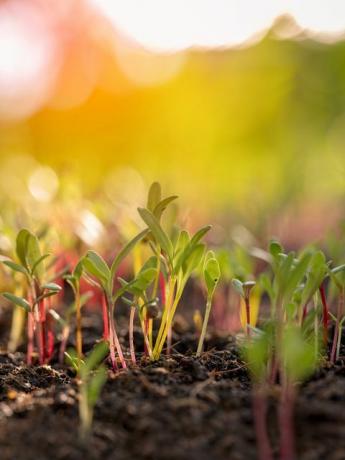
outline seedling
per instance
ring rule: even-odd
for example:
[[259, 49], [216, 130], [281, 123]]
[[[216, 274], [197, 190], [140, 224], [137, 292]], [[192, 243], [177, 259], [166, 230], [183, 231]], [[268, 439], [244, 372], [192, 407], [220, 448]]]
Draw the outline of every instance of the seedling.
[[204, 318], [196, 355], [199, 356], [201, 354], [205, 337], [211, 309], [212, 301], [214, 294], [216, 288], [220, 278], [220, 271], [219, 264], [213, 252], [209, 251], [206, 256], [203, 272], [206, 286], [207, 290], [207, 298], [205, 314]]
[[330, 360], [333, 364], [339, 357], [339, 354], [341, 341], [342, 331], [342, 326], [345, 319], [345, 265], [341, 265], [339, 266], [328, 270], [328, 274], [336, 287], [338, 291], [338, 300], [336, 316], [331, 315], [335, 322], [334, 334], [333, 339], [331, 351]]
[[267, 401], [268, 367], [271, 357], [274, 338], [272, 324], [268, 323], [264, 328], [254, 335], [247, 335], [242, 348], [242, 352], [253, 381], [253, 395], [252, 399], [255, 428], [258, 451], [258, 456], [259, 460], [273, 460], [273, 454], [267, 428]]
[[79, 415], [80, 421], [79, 432], [80, 438], [82, 442], [87, 442], [90, 436], [92, 427], [94, 408], [99, 398], [102, 389], [107, 379], [107, 372], [105, 366], [100, 364], [109, 352], [108, 345], [104, 342], [100, 342], [93, 350], [91, 354], [84, 360], [80, 359], [74, 350], [65, 353], [69, 364], [72, 365], [77, 374], [79, 381]]
[[[147, 208], [139, 208], [138, 210], [141, 217], [148, 227], [149, 232], [150, 245], [155, 255], [157, 263], [158, 271], [164, 275], [164, 299], [163, 310], [156, 340], [153, 349], [152, 356], [154, 360], [159, 359], [161, 353], [165, 342], [168, 338], [168, 351], [170, 348], [171, 332], [173, 319], [184, 289], [188, 280], [193, 272], [199, 265], [204, 257], [205, 245], [199, 242], [210, 229], [210, 226], [203, 227], [191, 238], [185, 230], [180, 231], [177, 238], [171, 239], [161, 226], [160, 221], [163, 209], [176, 197], [169, 197], [156, 203], [160, 197], [159, 193], [150, 191], [149, 196], [153, 196], [156, 198], [149, 200], [151, 209]], [[152, 212], [153, 203], [155, 204]]]
[[110, 355], [114, 371], [117, 367], [116, 360], [116, 351], [118, 355], [123, 369], [127, 367], [120, 342], [116, 331], [114, 315], [115, 304], [122, 295], [126, 292], [127, 284], [117, 289], [115, 287], [116, 276], [119, 266], [122, 261], [131, 251], [135, 245], [147, 235], [148, 230], [144, 230], [134, 237], [118, 254], [113, 261], [110, 268], [102, 257], [93, 251], [89, 250], [82, 260], [82, 264], [84, 271], [84, 276], [93, 284], [97, 284], [103, 292], [105, 300], [107, 312], [107, 317], [109, 324], [109, 341]]
[[[251, 320], [251, 314], [250, 295], [252, 288], [257, 284], [253, 281], [242, 282], [235, 278], [232, 280], [232, 284], [236, 291], [239, 293], [245, 304], [245, 319], [246, 317], [245, 327], [247, 335], [250, 335], [250, 327], [252, 323]], [[255, 326], [255, 324], [252, 325]]]
[[7, 266], [15, 272], [21, 273], [25, 278], [27, 286], [27, 298], [21, 297], [7, 292], [2, 295], [12, 303], [24, 309], [28, 313], [27, 330], [28, 343], [27, 350], [27, 362], [31, 365], [34, 346], [34, 334], [36, 337], [36, 344], [38, 349], [40, 365], [50, 360], [52, 350], [47, 339], [48, 335], [46, 316], [46, 299], [58, 293], [62, 288], [54, 282], [43, 282], [45, 274], [44, 265], [44, 261], [50, 254], [41, 254], [38, 238], [28, 230], [24, 229], [18, 233], [16, 241], [16, 254], [20, 263], [12, 261], [11, 259], [3, 258], [2, 263]]
[[[79, 261], [76, 266], [72, 273], [73, 274], [68, 274], [63, 277], [68, 282], [72, 289], [75, 297], [75, 303], [76, 325], [76, 347], [78, 358], [81, 359], [83, 354], [82, 347], [82, 329], [81, 306], [80, 285], [80, 281], [82, 274], [83, 270], [83, 266], [81, 261]], [[65, 350], [61, 350], [61, 356], [64, 351]], [[66, 322], [69, 323], [69, 321]]]

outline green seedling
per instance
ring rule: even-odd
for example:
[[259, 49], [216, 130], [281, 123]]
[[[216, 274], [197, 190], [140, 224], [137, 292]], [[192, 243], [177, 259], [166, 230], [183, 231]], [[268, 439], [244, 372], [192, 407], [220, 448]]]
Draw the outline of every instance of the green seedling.
[[267, 323], [262, 330], [253, 334], [247, 336], [242, 348], [242, 354], [251, 375], [253, 383], [253, 390], [252, 403], [259, 460], [273, 460], [273, 456], [271, 444], [268, 433], [267, 422], [267, 391], [269, 376], [268, 371], [271, 358], [274, 341], [274, 334], [273, 323]]
[[300, 383], [314, 371], [317, 361], [315, 356], [313, 343], [306, 340], [302, 333], [301, 329], [298, 325], [288, 324], [284, 329], [282, 337], [281, 350], [281, 396], [279, 408], [280, 448], [280, 456], [281, 460], [291, 460], [296, 459], [295, 444], [294, 417], [294, 406], [296, 395], [296, 385]]
[[330, 360], [333, 364], [339, 357], [339, 354], [341, 341], [342, 331], [342, 326], [344, 321], [345, 313], [345, 265], [341, 265], [328, 270], [328, 274], [331, 280], [334, 284], [338, 292], [338, 299], [336, 316], [331, 315], [335, 322], [334, 335], [331, 349]]
[[207, 290], [207, 298], [205, 314], [204, 318], [196, 355], [199, 357], [203, 349], [203, 344], [205, 339], [209, 317], [211, 309], [212, 301], [216, 287], [217, 287], [220, 277], [220, 269], [219, 264], [213, 252], [209, 251], [206, 256], [204, 264], [203, 272], [206, 286]]
[[100, 342], [93, 350], [89, 356], [85, 360], [81, 360], [74, 350], [65, 353], [68, 362], [74, 369], [77, 374], [80, 389], [79, 394], [79, 416], [80, 420], [79, 435], [82, 442], [87, 442], [91, 434], [94, 410], [94, 408], [99, 398], [102, 389], [107, 379], [107, 372], [105, 366], [101, 363], [109, 352], [108, 345], [104, 342]]
[[116, 275], [121, 262], [131, 251], [137, 243], [138, 243], [148, 234], [148, 230], [144, 230], [134, 237], [118, 254], [113, 261], [111, 266], [109, 267], [102, 257], [95, 252], [90, 250], [82, 259], [83, 272], [83, 276], [93, 284], [96, 284], [103, 291], [107, 310], [109, 326], [109, 341], [110, 355], [114, 371], [116, 368], [116, 351], [118, 355], [123, 368], [127, 367], [120, 342], [116, 331], [114, 315], [115, 305], [119, 298], [125, 293], [128, 288], [128, 283], [118, 288], [115, 287]]
[[172, 324], [175, 313], [187, 282], [193, 272], [199, 265], [204, 257], [205, 247], [200, 241], [210, 229], [210, 226], [203, 227], [191, 237], [185, 230], [180, 231], [177, 238], [171, 239], [163, 229], [160, 223], [161, 212], [160, 210], [166, 206], [165, 202], [173, 200], [168, 198], [158, 203], [153, 211], [148, 208], [139, 208], [138, 210], [141, 217], [148, 227], [150, 246], [156, 257], [159, 268], [159, 272], [163, 274], [164, 280], [164, 299], [163, 310], [156, 340], [153, 348], [152, 355], [154, 360], [158, 360], [161, 353], [165, 342], [168, 341], [168, 350], [170, 349]]
[[38, 238], [27, 229], [22, 229], [18, 234], [16, 240], [16, 254], [18, 259], [18, 263], [8, 258], [2, 258], [2, 263], [14, 271], [23, 275], [27, 286], [27, 298], [21, 297], [8, 292], [3, 293], [3, 296], [12, 303], [20, 307], [26, 311], [28, 315], [28, 323], [27, 335], [28, 339], [27, 354], [27, 362], [31, 365], [34, 348], [34, 336], [36, 333], [36, 342], [38, 350], [40, 364], [43, 364], [50, 359], [51, 350], [49, 350], [47, 338], [46, 307], [46, 299], [51, 296], [56, 295], [62, 288], [54, 282], [43, 282], [45, 276], [44, 261], [50, 254], [41, 254]]
[[232, 285], [244, 301], [245, 302], [246, 322], [246, 332], [248, 336], [250, 334], [251, 318], [250, 294], [252, 288], [257, 284], [253, 281], [242, 282], [238, 279], [234, 278], [232, 281]]
[[[83, 266], [81, 261], [79, 261], [72, 273], [64, 276], [64, 279], [68, 282], [72, 289], [74, 294], [75, 300], [75, 306], [72, 311], [75, 312], [76, 318], [76, 348], [79, 359], [81, 359], [83, 354], [82, 345], [82, 324], [81, 309], [82, 307], [80, 291], [80, 280], [82, 276], [83, 270]], [[67, 340], [69, 332], [69, 326], [63, 328], [65, 332], [64, 339]], [[63, 355], [64, 351], [63, 348], [60, 353], [60, 357], [64, 356]], [[67, 325], [69, 323], [70, 315], [68, 317]], [[68, 331], [67, 338], [66, 336], [67, 330]]]

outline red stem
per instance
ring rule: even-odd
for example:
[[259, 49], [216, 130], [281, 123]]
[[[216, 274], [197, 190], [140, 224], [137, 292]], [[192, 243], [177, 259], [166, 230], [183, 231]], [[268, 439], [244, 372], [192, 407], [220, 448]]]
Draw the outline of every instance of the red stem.
[[279, 411], [280, 439], [280, 460], [296, 460], [295, 449], [295, 443], [294, 420], [294, 389], [291, 383], [287, 382], [283, 384], [282, 389]]
[[32, 364], [32, 356], [34, 348], [34, 322], [33, 313], [29, 311], [28, 315], [27, 324], [27, 336], [28, 340], [27, 347], [27, 364], [30, 365]]
[[103, 325], [103, 338], [105, 341], [109, 341], [109, 324], [107, 307], [106, 298], [104, 293], [102, 296], [102, 305]]
[[250, 334], [250, 303], [249, 296], [246, 296], [245, 299], [246, 317], [247, 328], [246, 328], [248, 337]]
[[263, 389], [258, 386], [254, 387], [254, 391], [252, 403], [253, 403], [253, 411], [258, 452], [258, 460], [273, 460], [272, 450], [269, 438], [267, 431], [267, 403], [266, 396]]
[[160, 272], [159, 277], [159, 282], [161, 298], [161, 302], [162, 306], [165, 306], [166, 302], [166, 295], [165, 284], [165, 280], [163, 275], [162, 272]]
[[335, 326], [333, 340], [330, 358], [330, 362], [334, 363], [337, 357], [336, 355], [337, 353], [337, 344], [340, 331], [339, 324], [343, 315], [344, 301], [344, 293], [343, 288], [340, 292], [338, 301], [337, 312], [337, 320]]
[[328, 329], [329, 313], [329, 309], [327, 303], [325, 289], [323, 283], [319, 288], [323, 309], [322, 315], [323, 333], [323, 337], [324, 345], [327, 346], [328, 340]]
[[135, 366], [136, 364], [136, 360], [134, 344], [134, 323], [135, 311], [136, 311], [135, 307], [131, 307], [130, 311], [129, 328], [129, 339], [130, 351], [132, 362]]

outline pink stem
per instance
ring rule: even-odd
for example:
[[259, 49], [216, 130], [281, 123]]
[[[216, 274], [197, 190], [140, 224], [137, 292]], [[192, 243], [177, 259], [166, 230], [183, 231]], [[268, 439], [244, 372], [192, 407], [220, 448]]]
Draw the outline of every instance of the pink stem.
[[130, 351], [132, 362], [135, 366], [136, 364], [136, 360], [134, 344], [134, 320], [136, 308], [135, 307], [131, 307], [130, 311], [129, 328], [129, 339]]
[[28, 315], [27, 324], [27, 335], [28, 339], [27, 348], [27, 364], [30, 365], [32, 364], [32, 356], [34, 348], [34, 324], [33, 313], [29, 311]]
[[273, 460], [273, 456], [271, 447], [270, 442], [267, 431], [267, 405], [266, 396], [263, 389], [259, 387], [254, 388], [253, 401], [253, 411], [258, 452], [258, 460]]
[[62, 331], [62, 337], [59, 352], [59, 363], [62, 364], [64, 363], [64, 356], [66, 349], [68, 339], [70, 331], [70, 327], [69, 326], [65, 326]]
[[247, 334], [249, 337], [250, 333], [250, 319], [251, 321], [250, 314], [250, 303], [249, 296], [246, 296], [245, 299], [246, 317], [247, 326], [246, 331], [247, 329]]
[[107, 304], [105, 295], [103, 293], [102, 298], [102, 305], [103, 325], [103, 338], [106, 342], [107, 341], [109, 340], [109, 324], [107, 308]]
[[323, 339], [325, 346], [327, 346], [328, 340], [328, 331], [329, 309], [327, 303], [326, 297], [325, 288], [323, 284], [319, 287], [319, 290], [323, 307], [322, 319], [323, 327]]
[[280, 439], [280, 460], [296, 460], [295, 449], [294, 418], [294, 390], [292, 384], [287, 382], [283, 384], [280, 404], [279, 411]]

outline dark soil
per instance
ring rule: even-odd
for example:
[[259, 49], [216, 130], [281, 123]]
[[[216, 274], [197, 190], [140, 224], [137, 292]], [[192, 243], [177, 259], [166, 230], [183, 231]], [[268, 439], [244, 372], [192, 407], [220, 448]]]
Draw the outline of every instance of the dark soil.
[[[143, 358], [139, 367], [115, 374], [109, 371], [109, 377], [95, 410], [93, 434], [88, 445], [84, 447], [78, 440], [78, 419], [77, 386], [71, 371], [58, 365], [30, 367], [23, 364], [23, 353], [0, 354], [0, 460], [92, 459], [215, 460], [252, 460], [257, 459], [251, 407], [251, 385], [244, 366], [240, 359], [233, 338], [214, 336], [205, 344], [207, 350], [199, 360], [191, 354], [196, 345], [195, 337], [186, 331], [178, 339], [174, 354], [155, 363], [148, 363]], [[345, 364], [340, 362], [335, 366], [325, 366], [300, 389], [296, 409], [296, 437], [299, 460], [314, 460], [318, 459], [345, 460]], [[271, 395], [269, 412], [270, 434], [273, 439], [276, 456], [278, 452], [278, 436], [275, 401], [279, 388]]]

